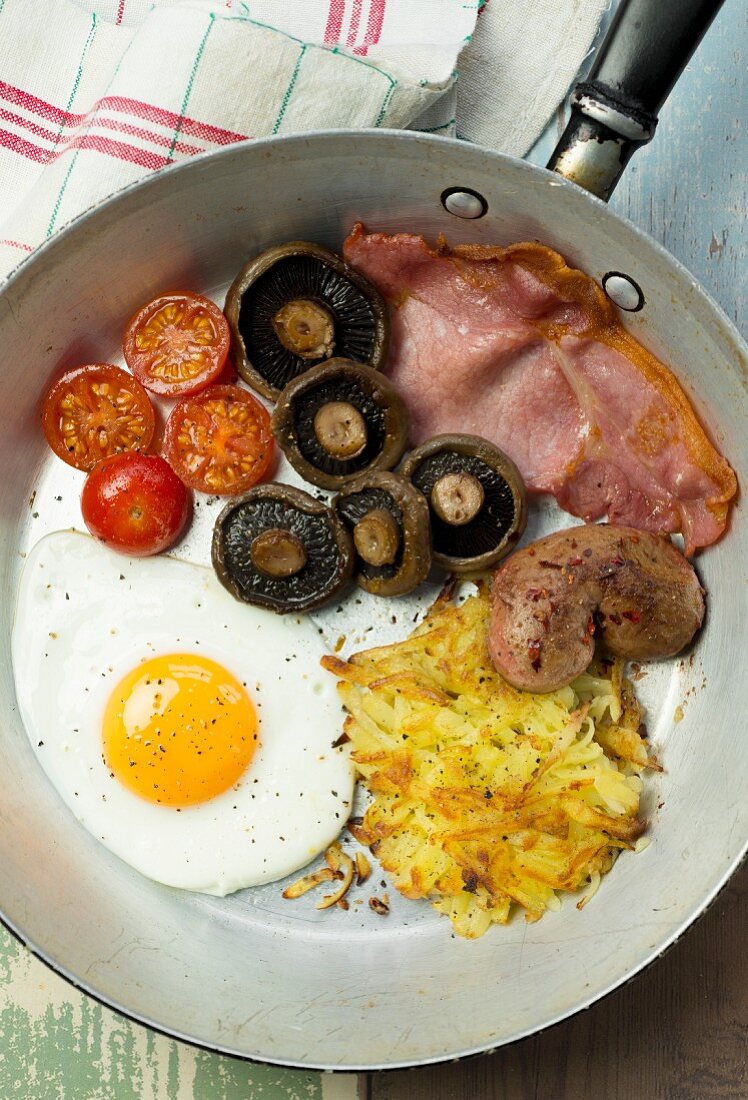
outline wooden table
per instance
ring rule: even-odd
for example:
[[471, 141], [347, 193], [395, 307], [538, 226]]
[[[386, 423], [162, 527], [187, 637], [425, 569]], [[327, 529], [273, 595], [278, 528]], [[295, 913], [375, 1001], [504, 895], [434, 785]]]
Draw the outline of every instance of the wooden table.
[[[264, 1100], [353, 1100], [356, 1090], [366, 1100], [698, 1100], [748, 1098], [745, 1070], [745, 1034], [748, 1021], [748, 972], [745, 944], [748, 939], [748, 871], [735, 876], [703, 919], [665, 957], [628, 985], [587, 1011], [546, 1032], [489, 1056], [429, 1069], [367, 1075], [329, 1075], [259, 1066], [201, 1052], [124, 1020], [67, 985], [0, 929], [0, 1100]], [[611, 204], [661, 241], [689, 268], [737, 322], [748, 288], [745, 227], [748, 150], [746, 144], [748, 29], [745, 0], [729, 0], [664, 112], [656, 142], [637, 155]], [[555, 140], [552, 131], [539, 143], [529, 159], [544, 164]]]
[[[664, 957], [636, 979], [588, 1010], [544, 1033], [484, 1057], [445, 1066], [361, 1077], [359, 1089], [362, 1100], [657, 1100], [740, 1100], [747, 1097], [746, 1036], [748, 1029], [748, 869], [744, 868], [728, 885], [705, 916]], [[748, 9], [744, 0], [728, 0], [663, 111], [655, 142], [637, 154], [610, 205], [656, 238], [687, 266], [740, 328], [748, 292], [748, 251], [746, 233], [748, 154], [748, 80]], [[555, 141], [555, 126], [538, 144], [528, 159], [543, 165]]]

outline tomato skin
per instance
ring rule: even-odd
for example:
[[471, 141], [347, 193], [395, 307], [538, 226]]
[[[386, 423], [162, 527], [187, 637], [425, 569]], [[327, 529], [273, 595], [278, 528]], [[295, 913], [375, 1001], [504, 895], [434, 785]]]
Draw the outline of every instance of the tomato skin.
[[233, 495], [246, 491], [265, 477], [273, 462], [274, 444], [268, 412], [247, 389], [231, 385], [216, 385], [192, 397], [185, 398], [176, 404], [167, 421], [164, 440], [164, 455], [183, 483], [196, 490], [213, 495]]
[[45, 397], [42, 412], [42, 427], [49, 446], [59, 458], [78, 469], [89, 470], [106, 457], [126, 451], [146, 451], [150, 445], [155, 431], [155, 414], [148, 395], [138, 381], [121, 368], [110, 364], [97, 363], [79, 366], [65, 372], [52, 384]]
[[211, 300], [190, 292], [175, 292], [159, 296], [141, 307], [128, 322], [123, 339], [123, 350], [126, 363], [135, 376], [146, 389], [161, 396], [187, 396], [203, 390], [218, 378], [226, 362], [230, 345], [230, 328], [222, 312]]
[[173, 544], [182, 532], [191, 513], [191, 499], [187, 489], [162, 457], [131, 452], [113, 456], [102, 461], [90, 472], [84, 484], [81, 499], [82, 514], [88, 530], [114, 550], [135, 557], [157, 554]]

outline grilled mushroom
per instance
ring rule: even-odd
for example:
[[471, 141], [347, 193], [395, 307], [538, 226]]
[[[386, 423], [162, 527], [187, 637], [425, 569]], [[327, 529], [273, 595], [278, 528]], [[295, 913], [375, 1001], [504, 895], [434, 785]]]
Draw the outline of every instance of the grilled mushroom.
[[349, 483], [332, 502], [333, 508], [351, 532], [356, 552], [356, 582], [365, 590], [379, 596], [397, 596], [409, 592], [426, 579], [431, 565], [431, 535], [428, 504], [422, 494], [408, 481], [393, 472], [376, 470], [362, 474]]
[[478, 436], [452, 434], [435, 437], [414, 450], [405, 459], [400, 472], [428, 499], [431, 513], [434, 561], [451, 571], [462, 572], [488, 568], [508, 554], [524, 531], [526, 520], [525, 490], [519, 471], [508, 457], [490, 442]]
[[272, 418], [272, 431], [290, 463], [305, 480], [327, 489], [337, 489], [364, 470], [393, 468], [402, 455], [408, 439], [408, 417], [403, 400], [385, 376], [369, 367], [344, 359], [335, 358], [290, 382], [281, 393]]
[[388, 341], [387, 306], [377, 290], [343, 260], [317, 243], [294, 241], [267, 250], [250, 261], [237, 276], [229, 290], [224, 311], [232, 331], [232, 356], [238, 373], [254, 389], [272, 400], [289, 381], [332, 356], [347, 357], [379, 369], [385, 361]]
[[354, 562], [353, 548], [347, 530], [329, 507], [299, 489], [276, 483], [257, 486], [232, 502], [219, 514], [214, 531], [212, 549], [213, 565], [220, 581], [237, 599], [281, 613], [308, 611], [337, 595], [351, 578]]

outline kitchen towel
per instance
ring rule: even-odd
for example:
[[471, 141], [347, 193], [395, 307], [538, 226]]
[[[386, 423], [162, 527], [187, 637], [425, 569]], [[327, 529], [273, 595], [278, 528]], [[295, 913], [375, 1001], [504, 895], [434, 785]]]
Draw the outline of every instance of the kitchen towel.
[[79, 212], [144, 174], [231, 143], [265, 135], [332, 127], [405, 127], [464, 138], [521, 156], [542, 131], [588, 51], [608, 0], [346, 0], [0, 0], [0, 279]]

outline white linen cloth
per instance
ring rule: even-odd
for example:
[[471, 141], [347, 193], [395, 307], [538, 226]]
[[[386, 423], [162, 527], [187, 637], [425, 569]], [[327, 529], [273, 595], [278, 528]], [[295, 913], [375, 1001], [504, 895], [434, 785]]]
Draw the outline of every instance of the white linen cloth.
[[457, 136], [521, 156], [542, 131], [588, 51], [608, 0], [344, 0], [0, 0], [0, 279], [72, 217], [120, 187], [168, 164], [234, 142], [264, 135], [333, 127], [408, 127]]

